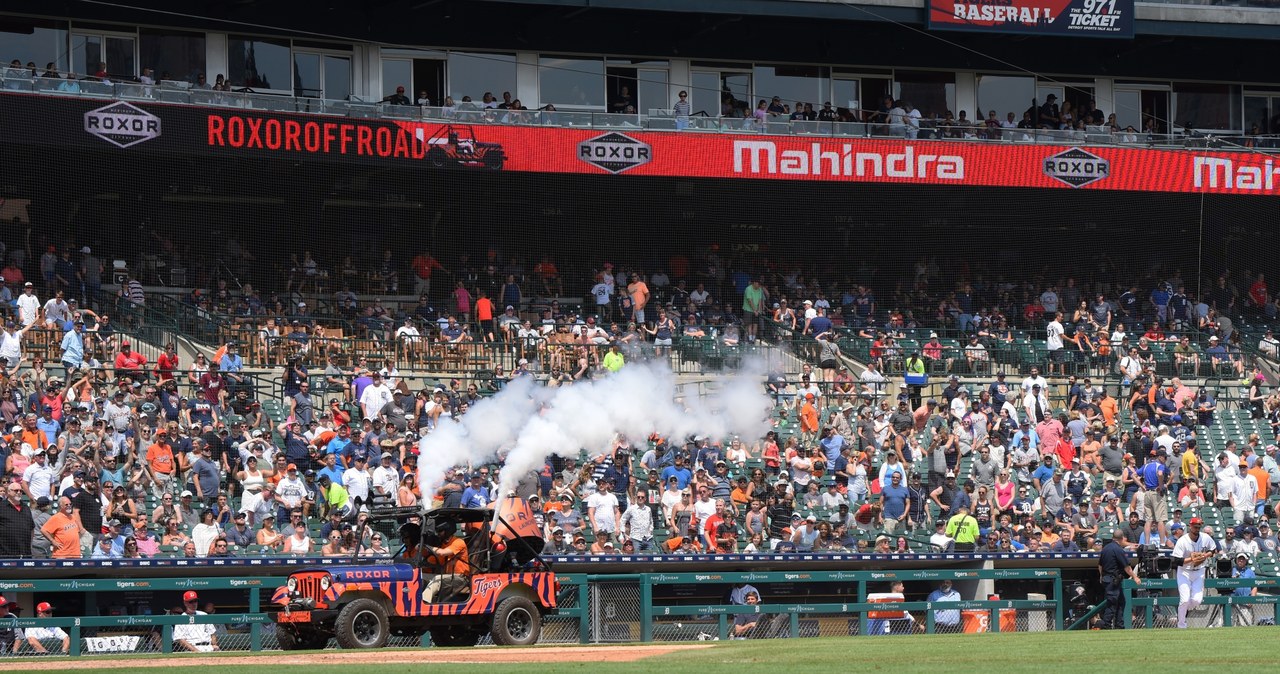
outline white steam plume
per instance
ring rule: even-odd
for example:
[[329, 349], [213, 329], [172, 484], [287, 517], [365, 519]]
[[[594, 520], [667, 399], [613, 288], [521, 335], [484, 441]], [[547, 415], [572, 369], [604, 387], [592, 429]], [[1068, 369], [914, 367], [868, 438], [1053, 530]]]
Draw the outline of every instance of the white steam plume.
[[531, 471], [541, 470], [547, 455], [576, 456], [582, 448], [592, 452], [606, 450], [616, 436], [621, 436], [640, 447], [652, 433], [679, 441], [694, 434], [719, 439], [735, 434], [754, 439], [769, 430], [768, 417], [772, 404], [763, 387], [764, 368], [753, 362], [738, 373], [713, 379], [719, 387], [705, 396], [683, 390], [666, 364], [634, 363], [602, 378], [551, 389], [533, 385], [529, 378], [517, 379], [493, 396], [472, 407], [459, 423], [445, 422], [420, 441], [419, 478], [425, 503], [440, 485], [446, 470], [451, 466], [480, 463], [505, 453], [500, 493], [510, 490]]

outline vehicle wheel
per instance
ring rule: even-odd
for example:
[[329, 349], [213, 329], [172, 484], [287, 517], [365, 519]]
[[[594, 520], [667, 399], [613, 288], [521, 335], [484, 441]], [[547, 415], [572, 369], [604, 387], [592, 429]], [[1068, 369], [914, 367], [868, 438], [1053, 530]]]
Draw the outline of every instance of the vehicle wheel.
[[496, 645], [516, 645], [523, 646], [537, 644], [541, 627], [541, 616], [535, 604], [525, 597], [513, 596], [504, 600], [499, 604], [492, 621], [491, 634]]
[[427, 154], [427, 160], [433, 167], [442, 168], [448, 164], [448, 158], [444, 152], [439, 150], [433, 150]]
[[387, 643], [390, 631], [388, 619], [385, 609], [379, 602], [366, 598], [359, 598], [345, 605], [339, 613], [335, 623], [335, 635], [340, 647], [347, 649], [366, 649], [383, 647]]
[[319, 650], [325, 647], [329, 639], [328, 635], [309, 630], [295, 632], [287, 629], [276, 629], [277, 640], [282, 650]]
[[469, 647], [477, 644], [481, 636], [481, 632], [472, 627], [464, 626], [448, 626], [431, 629], [431, 636], [432, 642], [435, 646], [444, 647]]
[[485, 168], [492, 170], [502, 170], [504, 165], [504, 160], [500, 159], [486, 159], [484, 163]]

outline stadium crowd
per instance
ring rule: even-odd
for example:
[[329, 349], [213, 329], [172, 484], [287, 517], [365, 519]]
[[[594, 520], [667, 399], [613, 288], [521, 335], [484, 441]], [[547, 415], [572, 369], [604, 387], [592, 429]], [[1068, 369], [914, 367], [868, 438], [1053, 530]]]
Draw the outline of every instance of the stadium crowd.
[[[684, 338], [732, 345], [789, 340], [809, 360], [798, 373], [772, 372], [765, 386], [776, 402], [772, 431], [764, 438], [651, 438], [647, 445], [585, 448], [579, 460], [552, 458], [535, 474], [518, 477], [521, 494], [537, 502], [550, 553], [825, 551], [896, 552], [942, 549], [1039, 552], [1099, 549], [1101, 532], [1128, 523], [1131, 543], [1170, 546], [1182, 521], [1164, 506], [1216, 504], [1237, 514], [1224, 549], [1276, 549], [1265, 503], [1280, 481], [1274, 439], [1280, 405], [1246, 357], [1234, 320], [1266, 321], [1278, 306], [1261, 274], [1225, 275], [1202, 297], [1189, 296], [1177, 274], [1132, 285], [1063, 281], [985, 282], [976, 277], [949, 284], [935, 263], [923, 259], [884, 302], [867, 284], [823, 283], [800, 268], [744, 272], [760, 260], [727, 259], [713, 246], [693, 261], [677, 254], [647, 274], [637, 265], [602, 264], [582, 276], [563, 276], [549, 256], [526, 271], [520, 258], [488, 251], [477, 264], [463, 255], [446, 266], [424, 251], [402, 268], [388, 250], [368, 280], [390, 295], [412, 287], [418, 303], [390, 310], [344, 289], [330, 301], [317, 301], [301, 289], [307, 278], [329, 273], [307, 252], [282, 274], [269, 303], [250, 284], [232, 292], [224, 279], [183, 299], [233, 322], [289, 324], [292, 333], [265, 335], [302, 344], [323, 318], [345, 313], [385, 340], [524, 344], [516, 370], [469, 383], [457, 378], [417, 388], [390, 361], [374, 362], [358, 354], [347, 369], [322, 350], [295, 349], [286, 357], [282, 397], [261, 399], [236, 342], [184, 369], [172, 344], [152, 363], [110, 324], [109, 311], [147, 302], [138, 278], [125, 278], [117, 295], [101, 295], [102, 267], [88, 246], [66, 245], [33, 260], [22, 248], [8, 251], [0, 300], [8, 313], [0, 348], [6, 363], [0, 412], [11, 426], [2, 446], [9, 506], [0, 509], [0, 557], [89, 557], [390, 554], [390, 539], [358, 523], [377, 504], [417, 505], [422, 497], [415, 476], [419, 436], [462, 415], [512, 377], [535, 376], [554, 386], [605, 375], [638, 358], [665, 357]], [[1273, 430], [1264, 437], [1236, 437], [1214, 462], [1198, 462], [1197, 435], [1214, 425], [1219, 391], [1163, 377], [1143, 351], [1167, 342], [1175, 353], [1247, 380], [1247, 406]], [[458, 466], [448, 474], [432, 505], [483, 507], [495, 499], [501, 465]], [[1045, 337], [1047, 352], [1024, 378], [979, 355], [1011, 339], [1014, 330]], [[928, 400], [886, 373], [923, 374], [931, 362], [964, 374]], [[966, 346], [944, 349], [933, 339], [908, 354], [892, 341], [916, 329], [964, 336]], [[55, 334], [60, 369], [22, 351], [31, 330]], [[855, 382], [838, 342], [847, 337], [871, 342], [867, 367]], [[1083, 359], [1098, 369], [1097, 382], [1068, 372], [1066, 364]], [[560, 302], [566, 287], [584, 291], [584, 303]], [[569, 349], [554, 359], [544, 347], [554, 338]], [[1269, 331], [1255, 350], [1275, 355]], [[430, 283], [443, 274], [453, 281], [451, 289]], [[1193, 337], [1204, 351], [1177, 349]]]

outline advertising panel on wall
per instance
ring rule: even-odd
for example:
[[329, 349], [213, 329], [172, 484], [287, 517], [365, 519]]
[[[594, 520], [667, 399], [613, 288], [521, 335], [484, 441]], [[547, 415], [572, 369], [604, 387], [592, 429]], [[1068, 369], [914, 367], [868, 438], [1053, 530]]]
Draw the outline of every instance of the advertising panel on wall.
[[546, 127], [479, 125], [362, 119], [213, 108], [24, 96], [5, 96], [8, 121], [0, 131], [0, 142], [84, 147], [123, 156], [153, 153], [257, 159], [278, 159], [422, 166], [422, 171], [447, 170], [500, 171], [617, 176], [620, 181], [632, 176], [1039, 188], [1225, 194], [1272, 195], [1280, 192], [1280, 168], [1273, 159], [1260, 153], [1032, 144], [1021, 142], [973, 142], [646, 131], [610, 131]]
[[1132, 38], [1134, 34], [1134, 1], [1129, 0], [930, 0], [928, 15], [929, 29], [1089, 37], [1109, 37]]

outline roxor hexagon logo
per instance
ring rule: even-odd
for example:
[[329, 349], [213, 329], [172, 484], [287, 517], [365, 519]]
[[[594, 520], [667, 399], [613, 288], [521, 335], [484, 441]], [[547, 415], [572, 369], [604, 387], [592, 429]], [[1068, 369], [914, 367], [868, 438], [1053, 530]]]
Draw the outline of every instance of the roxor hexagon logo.
[[1079, 148], [1073, 148], [1046, 158], [1043, 163], [1044, 174], [1075, 188], [1079, 188], [1110, 176], [1110, 161]]
[[159, 137], [161, 133], [161, 122], [160, 118], [133, 105], [123, 102], [118, 102], [84, 113], [84, 128], [86, 132], [99, 137], [119, 147], [124, 148]]
[[578, 143], [578, 158], [614, 174], [618, 174], [649, 162], [652, 158], [652, 150], [650, 145], [621, 133], [611, 132]]

